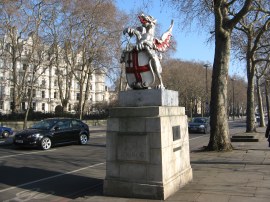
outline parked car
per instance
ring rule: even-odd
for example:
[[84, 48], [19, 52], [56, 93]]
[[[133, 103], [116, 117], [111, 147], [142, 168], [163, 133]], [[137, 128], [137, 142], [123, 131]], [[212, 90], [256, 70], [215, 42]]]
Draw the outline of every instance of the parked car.
[[195, 119], [194, 117], [190, 123], [189, 121], [188, 128], [190, 132], [199, 132], [207, 134], [209, 131], [210, 126], [209, 125], [209, 118], [205, 117], [195, 117]]
[[2, 138], [6, 138], [13, 134], [13, 130], [11, 128], [3, 126], [0, 126], [0, 137]]
[[78, 143], [84, 146], [88, 142], [90, 135], [89, 129], [88, 125], [81, 121], [81, 120], [69, 118], [49, 118], [36, 123], [30, 128], [17, 132], [14, 136], [14, 144], [18, 146], [37, 146], [44, 150], [49, 150], [52, 146], [61, 144], [72, 143]]

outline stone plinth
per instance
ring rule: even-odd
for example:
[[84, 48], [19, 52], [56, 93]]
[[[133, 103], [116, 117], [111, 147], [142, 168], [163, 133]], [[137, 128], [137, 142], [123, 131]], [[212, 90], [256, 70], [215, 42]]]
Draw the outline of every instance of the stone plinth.
[[119, 106], [122, 107], [130, 107], [151, 106], [178, 106], [178, 92], [170, 90], [162, 89], [150, 89], [146, 90], [135, 90], [123, 91], [119, 93]]
[[[183, 107], [173, 106], [148, 106], [144, 107], [123, 107], [113, 108], [110, 112], [110, 117], [107, 123], [107, 142], [106, 177], [104, 183], [104, 194], [114, 196], [159, 199], [165, 199], [177, 191], [187, 183], [192, 180], [192, 170], [190, 165], [189, 144], [189, 138], [187, 122], [187, 118]], [[175, 105], [175, 100], [169, 105]], [[141, 90], [148, 94], [147, 90]], [[131, 91], [136, 93], [138, 91]]]

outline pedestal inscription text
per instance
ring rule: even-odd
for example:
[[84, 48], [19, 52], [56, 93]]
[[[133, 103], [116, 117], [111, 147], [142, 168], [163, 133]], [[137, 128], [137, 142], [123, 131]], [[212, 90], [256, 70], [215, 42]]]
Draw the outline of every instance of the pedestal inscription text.
[[143, 134], [136, 135], [136, 133], [131, 133], [133, 134], [126, 132], [128, 133], [122, 133], [118, 134], [117, 142], [118, 146], [117, 151], [117, 158], [118, 160], [129, 161], [149, 161], [149, 157], [148, 140], [147, 135], [141, 135]]

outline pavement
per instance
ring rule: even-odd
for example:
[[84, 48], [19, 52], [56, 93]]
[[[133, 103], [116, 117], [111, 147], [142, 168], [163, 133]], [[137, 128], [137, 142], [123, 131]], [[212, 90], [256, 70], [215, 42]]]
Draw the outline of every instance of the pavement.
[[[228, 152], [218, 152], [194, 151], [191, 152], [191, 164], [193, 171], [193, 181], [186, 185], [173, 195], [169, 197], [166, 201], [175, 202], [270, 202], [270, 149], [267, 140], [264, 136], [265, 128], [257, 128], [257, 132], [251, 134], [260, 140], [257, 142], [233, 142], [232, 144], [235, 150]], [[114, 197], [110, 197], [91, 194], [93, 195], [78, 199], [75, 201], [114, 202], [142, 202], [161, 201], [159, 200], [154, 200], [138, 199]], [[246, 133], [242, 132], [241, 134], [246, 135]]]
[[[261, 128], [257, 128], [257, 132], [248, 135], [253, 135], [260, 140], [257, 142], [231, 142], [235, 150], [228, 152], [209, 152], [197, 150], [191, 151], [190, 155], [191, 159], [191, 164], [193, 171], [193, 181], [189, 183], [173, 195], [169, 197], [166, 201], [175, 202], [270, 202], [270, 149], [266, 138], [264, 137], [265, 127]], [[85, 194], [85, 197], [78, 198], [74, 201], [113, 202], [146, 202], [161, 201], [159, 200], [135, 199], [130, 198], [110, 197], [102, 195], [102, 186], [99, 186], [97, 191], [94, 193]], [[96, 127], [94, 132], [98, 132], [105, 129]], [[247, 135], [244, 131], [236, 135]]]

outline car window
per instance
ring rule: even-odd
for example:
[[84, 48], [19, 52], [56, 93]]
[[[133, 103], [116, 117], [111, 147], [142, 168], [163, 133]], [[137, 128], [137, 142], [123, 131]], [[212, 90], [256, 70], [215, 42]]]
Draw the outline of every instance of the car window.
[[56, 120], [42, 120], [44, 121], [40, 121], [34, 124], [31, 128], [36, 129], [44, 129], [46, 130], [51, 128], [56, 122]]
[[56, 125], [55, 127], [59, 127], [61, 129], [67, 129], [71, 127], [70, 122], [69, 120], [62, 120], [64, 121], [59, 121]]
[[197, 118], [192, 121], [195, 123], [206, 123], [206, 119], [201, 118]]
[[82, 125], [81, 122], [80, 122], [76, 120], [72, 120], [71, 124], [73, 128], [81, 128]]

